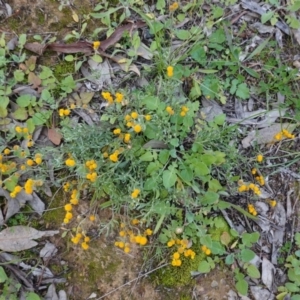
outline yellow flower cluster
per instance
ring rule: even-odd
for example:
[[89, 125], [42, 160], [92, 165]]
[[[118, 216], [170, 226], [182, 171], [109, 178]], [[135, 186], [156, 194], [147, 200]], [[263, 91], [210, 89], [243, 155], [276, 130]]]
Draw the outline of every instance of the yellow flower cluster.
[[25, 191], [27, 194], [31, 194], [33, 193], [34, 185], [35, 183], [33, 179], [29, 178], [25, 183], [24, 187]]
[[69, 116], [71, 112], [69, 109], [59, 109], [59, 111], [58, 112], [60, 117], [62, 117]]
[[134, 189], [132, 193], [131, 194], [132, 199], [133, 198], [137, 198], [139, 196], [140, 192], [140, 190], [138, 189]]
[[88, 168], [89, 172], [86, 176], [86, 178], [92, 182], [95, 182], [97, 178], [97, 173], [93, 171], [96, 170], [97, 166], [97, 164], [95, 160], [88, 160], [85, 164], [86, 167]]
[[239, 192], [245, 192], [251, 190], [257, 195], [260, 195], [261, 193], [261, 192], [258, 186], [252, 183], [248, 184], [249, 185], [245, 184], [242, 184], [238, 189]]
[[211, 250], [206, 246], [205, 245], [201, 246], [202, 253], [203, 251], [208, 257], [211, 253]]
[[87, 250], [89, 247], [90, 238], [88, 236], [84, 236], [84, 239], [83, 236], [81, 233], [77, 233], [71, 240], [75, 245], [79, 244], [79, 243], [83, 237], [83, 242], [81, 244], [82, 249]]
[[263, 176], [256, 176], [255, 178], [259, 183], [261, 186], [265, 185], [265, 180]]
[[16, 126], [15, 129], [16, 132], [20, 134], [28, 134], [29, 131], [28, 128], [25, 127], [23, 128], [19, 126]]
[[112, 162], [116, 163], [114, 162], [118, 162], [118, 158], [119, 152], [118, 150], [115, 150], [114, 153], [113, 152], [110, 156], [109, 154], [109, 158]]
[[172, 247], [175, 245], [177, 246], [177, 250], [172, 256], [172, 260], [171, 265], [174, 266], [178, 267], [181, 266], [182, 262], [181, 258], [180, 260], [180, 255], [182, 254], [186, 257], [191, 257], [189, 258], [194, 259], [196, 254], [192, 249], [188, 249], [188, 245], [189, 243], [187, 239], [172, 239], [168, 241], [167, 245], [168, 247]]
[[180, 116], [184, 117], [188, 111], [189, 110], [186, 106], [182, 106], [181, 109]]
[[[113, 104], [114, 102], [114, 101], [113, 97], [110, 92], [102, 92], [101, 94], [104, 99], [109, 103], [107, 104]], [[118, 103], [122, 103], [123, 99], [124, 99], [124, 95], [122, 93], [118, 92], [115, 95], [115, 102]]]
[[71, 194], [70, 203], [73, 205], [77, 205], [79, 202], [78, 195], [79, 197], [78, 192], [76, 189], [74, 189]]
[[10, 193], [10, 197], [13, 198], [15, 198], [20, 191], [21, 193], [22, 187], [18, 185], [16, 186], [15, 186], [14, 190]]
[[65, 164], [69, 167], [74, 167], [76, 164], [75, 160], [73, 158], [69, 157], [65, 162]]
[[292, 133], [287, 130], [287, 129], [283, 129], [283, 130], [276, 134], [274, 137], [275, 140], [278, 141], [282, 140], [284, 138], [294, 139], [295, 137], [295, 135], [291, 134]]
[[34, 160], [37, 165], [40, 165], [42, 162], [42, 154], [38, 153], [36, 154], [35, 155]]
[[179, 5], [178, 2], [175, 2], [169, 6], [169, 11], [172, 12], [173, 12], [178, 9]]
[[257, 214], [257, 212], [254, 206], [255, 205], [249, 204], [248, 205], [248, 209], [249, 213], [253, 215], [254, 216], [258, 215]]
[[113, 130], [113, 134], [116, 135], [120, 135], [121, 133], [121, 129], [119, 128], [117, 128]]
[[168, 114], [173, 115], [174, 115], [174, 109], [173, 111], [172, 107], [168, 106], [167, 105], [166, 110], [168, 113]]
[[[120, 227], [122, 230], [119, 231], [119, 236], [124, 239], [122, 240], [124, 241], [117, 241], [115, 242], [115, 246], [119, 247], [121, 250], [122, 248], [125, 253], [130, 253], [130, 243], [137, 244], [141, 245], [142, 246], [146, 245], [148, 243], [148, 239], [147, 236], [152, 236], [153, 232], [149, 227], [145, 230], [143, 235], [134, 235], [133, 231], [131, 230], [126, 230], [125, 226], [126, 225], [122, 223], [121, 222]], [[140, 222], [136, 219], [133, 219], [131, 223], [136, 225]], [[129, 238], [129, 243], [127, 239], [127, 238]]]
[[167, 76], [169, 77], [173, 77], [174, 73], [174, 68], [172, 66], [168, 66], [167, 69]]

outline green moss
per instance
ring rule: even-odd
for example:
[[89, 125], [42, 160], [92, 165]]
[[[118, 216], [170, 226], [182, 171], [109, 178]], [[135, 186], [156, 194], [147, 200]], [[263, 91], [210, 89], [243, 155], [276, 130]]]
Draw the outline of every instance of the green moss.
[[56, 226], [60, 225], [63, 221], [65, 214], [65, 212], [63, 208], [61, 207], [65, 204], [64, 203], [63, 197], [61, 193], [57, 193], [56, 197], [54, 199], [50, 204], [43, 216], [44, 221], [53, 225], [57, 225]]
[[191, 271], [197, 271], [199, 263], [205, 258], [205, 254], [199, 252], [200, 245], [196, 245], [191, 248], [194, 252], [195, 250], [196, 255], [194, 259], [186, 258], [182, 256], [181, 259], [183, 264], [179, 267], [174, 267], [170, 265], [155, 272], [152, 277], [153, 281], [157, 284], [169, 287], [176, 287], [190, 285], [194, 283], [194, 281], [191, 276]]
[[74, 63], [72, 62], [62, 61], [56, 65], [53, 71], [53, 73], [57, 80], [60, 81], [67, 75], [69, 74], [73, 74], [75, 70], [74, 69]]
[[45, 22], [45, 15], [41, 10], [37, 9], [36, 10], [37, 23], [40, 25], [43, 25]]

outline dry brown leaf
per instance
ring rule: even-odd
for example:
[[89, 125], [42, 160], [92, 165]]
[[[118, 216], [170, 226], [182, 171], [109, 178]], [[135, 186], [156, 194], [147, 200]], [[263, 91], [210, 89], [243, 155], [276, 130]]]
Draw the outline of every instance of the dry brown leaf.
[[62, 135], [55, 129], [57, 128], [52, 128], [48, 129], [48, 137], [51, 142], [56, 145], [60, 145], [62, 137]]
[[77, 12], [73, 12], [72, 15], [73, 20], [77, 23], [79, 22], [79, 18], [77, 14], [75, 13]]
[[14, 226], [5, 229], [0, 232], [0, 249], [4, 251], [12, 251], [10, 252], [20, 251], [32, 248], [38, 244], [33, 239], [38, 239], [45, 236], [52, 236], [55, 234], [59, 233], [59, 231], [46, 231], [42, 232], [30, 227], [22, 226]]
[[34, 89], [38, 88], [41, 84], [42, 83], [40, 78], [37, 76], [32, 72], [31, 71], [28, 75], [28, 83], [31, 84], [32, 84], [32, 88]]

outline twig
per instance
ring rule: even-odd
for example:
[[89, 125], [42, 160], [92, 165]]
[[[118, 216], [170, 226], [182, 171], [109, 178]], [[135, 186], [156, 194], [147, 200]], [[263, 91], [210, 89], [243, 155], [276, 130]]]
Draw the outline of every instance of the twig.
[[168, 265], [170, 264], [168, 263], [165, 264], [154, 269], [144, 274], [137, 277], [138, 278], [133, 279], [126, 283], [116, 288], [105, 294], [99, 298], [95, 299], [98, 300], [102, 299], [111, 294], [127, 285], [128, 285], [133, 282], [138, 280], [143, 277], [148, 275], [149, 274], [153, 273], [155, 271]]

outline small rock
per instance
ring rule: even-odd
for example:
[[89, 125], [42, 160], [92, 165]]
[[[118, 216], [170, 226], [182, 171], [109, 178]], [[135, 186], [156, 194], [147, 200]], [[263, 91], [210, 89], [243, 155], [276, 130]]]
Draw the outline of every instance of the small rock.
[[219, 287], [217, 286], [219, 285], [217, 281], [213, 280], [215, 281], [212, 281], [211, 286], [213, 288]]

